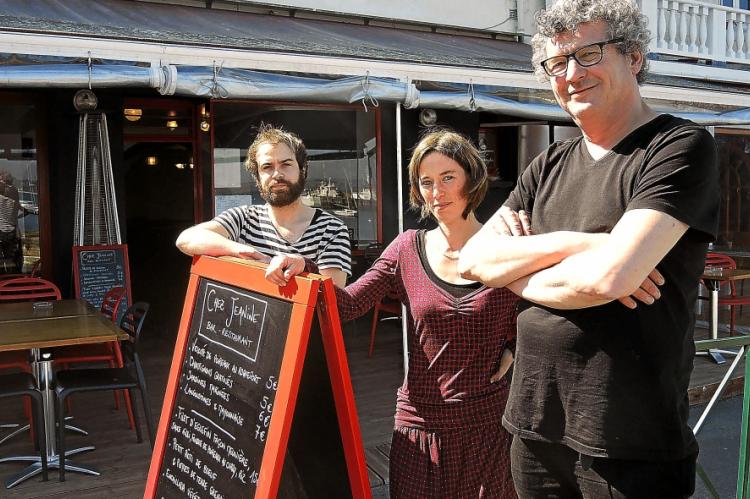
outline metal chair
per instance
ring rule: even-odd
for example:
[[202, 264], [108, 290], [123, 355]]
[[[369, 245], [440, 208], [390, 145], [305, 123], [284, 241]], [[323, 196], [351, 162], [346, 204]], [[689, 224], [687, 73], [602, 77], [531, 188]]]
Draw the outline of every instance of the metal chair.
[[[66, 369], [72, 364], [96, 362], [107, 362], [110, 367], [123, 367], [123, 359], [119, 344], [114, 342], [61, 347], [54, 350], [55, 363]], [[116, 322], [120, 306], [126, 295], [126, 288], [119, 286], [111, 288], [105, 295], [99, 311], [112, 321]], [[135, 424], [130, 397], [124, 392], [125, 403], [131, 428], [135, 428]], [[115, 408], [119, 410], [119, 397], [115, 391]]]
[[[739, 306], [750, 305], [750, 296], [744, 296], [737, 293], [736, 286], [734, 281], [728, 281], [730, 292], [729, 295], [719, 297], [719, 306], [726, 305], [730, 307], [730, 336], [734, 335], [736, 319], [735, 307]], [[736, 269], [737, 267], [735, 260], [727, 255], [716, 253], [707, 253], [705, 267], [711, 267], [727, 269]], [[722, 281], [722, 285], [727, 281]]]
[[[42, 476], [44, 481], [47, 481], [48, 477], [46, 446], [44, 442], [39, 442], [39, 435], [45, 435], [44, 424], [42, 395], [36, 386], [36, 382], [33, 376], [27, 372], [0, 375], [0, 398], [21, 396], [32, 401], [33, 412], [35, 416], [37, 428], [35, 440], [40, 451]], [[1, 458], [0, 462], [4, 462]]]
[[[122, 349], [125, 355], [125, 366], [113, 368], [94, 368], [61, 370], [56, 373], [57, 419], [59, 428], [63, 426], [65, 401], [67, 397], [74, 393], [109, 390], [138, 389], [141, 393], [149, 436], [152, 448], [154, 443], [153, 421], [149, 404], [146, 383], [138, 351], [139, 338], [145, 317], [149, 309], [149, 305], [144, 302], [137, 302], [128, 308], [119, 325], [130, 337], [130, 341], [122, 342]], [[60, 481], [64, 481], [65, 441], [65, 432], [59, 431], [58, 436], [59, 474]], [[134, 408], [136, 434], [138, 443], [142, 441], [140, 426], [137, 416], [137, 412]], [[131, 394], [131, 400], [135, 406], [135, 400]]]

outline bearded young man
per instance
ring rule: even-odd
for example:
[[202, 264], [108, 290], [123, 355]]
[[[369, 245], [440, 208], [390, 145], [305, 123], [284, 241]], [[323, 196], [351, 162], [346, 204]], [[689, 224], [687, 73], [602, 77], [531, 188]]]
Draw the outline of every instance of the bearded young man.
[[298, 254], [315, 261], [321, 274], [331, 277], [337, 286], [343, 287], [351, 270], [350, 245], [347, 228], [342, 221], [320, 209], [308, 207], [301, 201], [308, 165], [306, 148], [299, 137], [287, 131], [264, 124], [260, 126], [258, 134], [249, 148], [245, 165], [258, 185], [264, 205], [246, 205], [229, 209], [211, 220], [187, 229], [181, 233], [176, 242], [177, 247], [186, 255], [232, 256], [267, 262], [276, 254]]
[[514, 435], [510, 458], [514, 482], [520, 498], [552, 497], [685, 498], [693, 493], [698, 445], [688, 424], [688, 387], [694, 352], [694, 306], [708, 242], [715, 237], [718, 224], [719, 191], [715, 144], [710, 134], [697, 124], [653, 111], [641, 97], [639, 84], [645, 77], [649, 36], [647, 20], [630, 0], [560, 0], [537, 16], [538, 33], [532, 42], [536, 72], [549, 81], [556, 99], [583, 133], [580, 137], [553, 144], [530, 164], [502, 209], [462, 250], [459, 265], [463, 277], [498, 287], [506, 286], [524, 299], [519, 307], [515, 370], [502, 424]]

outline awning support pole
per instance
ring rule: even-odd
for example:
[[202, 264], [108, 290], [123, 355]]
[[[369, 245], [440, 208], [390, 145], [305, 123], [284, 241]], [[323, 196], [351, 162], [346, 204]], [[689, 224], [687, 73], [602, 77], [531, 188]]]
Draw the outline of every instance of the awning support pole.
[[[403, 196], [403, 178], [402, 155], [402, 141], [401, 118], [401, 102], [396, 102], [396, 153], [397, 179], [398, 215], [398, 226], [399, 234], [404, 231]], [[408, 339], [407, 316], [406, 308], [402, 303], [402, 340], [404, 372], [404, 378], [408, 373]]]

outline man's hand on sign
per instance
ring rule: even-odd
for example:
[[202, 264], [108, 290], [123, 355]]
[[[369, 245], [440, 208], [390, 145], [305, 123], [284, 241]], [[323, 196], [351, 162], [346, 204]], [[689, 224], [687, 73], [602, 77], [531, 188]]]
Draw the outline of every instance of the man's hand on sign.
[[272, 259], [270, 257], [260, 252], [253, 247], [252, 246], [240, 243], [236, 243], [236, 248], [235, 252], [232, 256], [258, 261], [265, 263], [269, 263]]
[[502, 206], [491, 218], [488, 222], [491, 228], [500, 235], [511, 236], [527, 236], [533, 234], [531, 224], [531, 220], [528, 213], [523, 210], [516, 212], [507, 207]]
[[286, 285], [290, 279], [304, 271], [305, 267], [305, 261], [303, 257], [299, 255], [285, 254], [281, 254], [273, 257], [270, 261], [265, 274], [266, 279], [275, 284], [282, 287]]
[[658, 287], [664, 284], [665, 282], [664, 278], [657, 269], [654, 269], [635, 292], [631, 295], [619, 299], [620, 303], [631, 309], [635, 309], [637, 305], [636, 300], [648, 305], [652, 304], [662, 296]]

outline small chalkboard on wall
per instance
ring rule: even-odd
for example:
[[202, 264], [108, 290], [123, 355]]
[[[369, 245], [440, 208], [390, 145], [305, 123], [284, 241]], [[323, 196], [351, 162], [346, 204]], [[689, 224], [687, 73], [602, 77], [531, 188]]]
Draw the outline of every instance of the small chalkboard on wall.
[[144, 498], [257, 498], [370, 497], [369, 484], [332, 281], [317, 275], [300, 276], [282, 289], [264, 280], [264, 265], [230, 258], [203, 257], [194, 259]]
[[89, 246], [73, 246], [73, 264], [74, 284], [76, 297], [86, 300], [96, 308], [100, 308], [105, 295], [111, 288], [121, 286], [127, 290], [126, 294], [118, 309], [117, 324], [132, 301], [127, 244], [117, 244], [115, 245]]

